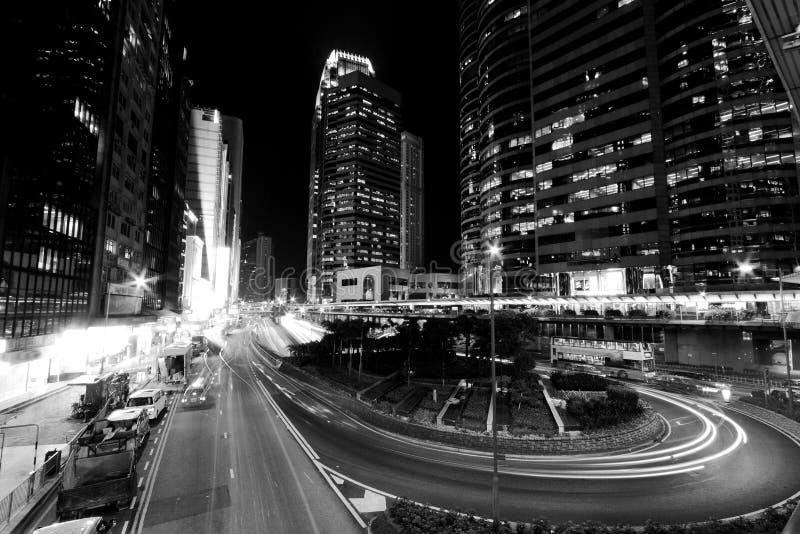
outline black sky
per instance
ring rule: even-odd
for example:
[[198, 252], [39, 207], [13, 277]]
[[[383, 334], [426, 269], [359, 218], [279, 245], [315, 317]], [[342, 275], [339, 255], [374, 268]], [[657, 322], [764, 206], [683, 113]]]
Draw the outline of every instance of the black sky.
[[278, 272], [293, 267], [299, 273], [305, 268], [310, 140], [310, 128], [315, 96], [323, 64], [332, 49], [337, 48], [370, 57], [376, 72], [376, 77], [402, 93], [404, 128], [425, 139], [426, 249], [427, 260], [450, 266], [449, 248], [459, 238], [457, 10], [453, 0], [279, 2], [226, 2], [211, 11], [192, 8], [194, 2], [187, 2], [189, 76], [195, 80], [192, 98], [194, 105], [219, 107], [224, 113], [241, 117], [244, 123], [244, 150], [242, 239], [246, 239], [263, 232], [274, 239]]

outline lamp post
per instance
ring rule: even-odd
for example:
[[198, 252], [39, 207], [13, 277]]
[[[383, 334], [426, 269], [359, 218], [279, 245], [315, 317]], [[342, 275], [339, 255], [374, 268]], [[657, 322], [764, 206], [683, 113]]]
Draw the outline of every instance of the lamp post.
[[499, 487], [497, 441], [497, 423], [496, 419], [497, 413], [497, 385], [495, 367], [495, 320], [494, 299], [493, 272], [492, 257], [500, 255], [500, 248], [496, 245], [490, 245], [488, 251], [488, 266], [490, 301], [490, 344], [491, 392], [492, 420], [492, 449], [493, 455], [492, 494], [492, 507], [493, 529], [497, 530], [499, 526], [498, 515]]
[[[786, 326], [786, 314], [784, 301], [783, 282], [783, 273], [780, 267], [772, 269], [770, 268], [763, 268], [763, 272], [774, 271], [777, 273], [777, 279], [779, 283], [779, 294], [780, 304], [781, 326], [784, 345], [784, 350], [786, 361], [788, 408], [788, 417], [793, 420], [793, 395], [791, 377], [791, 351], [787, 337]], [[743, 274], [751, 274], [754, 270], [754, 265], [747, 263], [743, 263], [738, 266], [738, 270]]]

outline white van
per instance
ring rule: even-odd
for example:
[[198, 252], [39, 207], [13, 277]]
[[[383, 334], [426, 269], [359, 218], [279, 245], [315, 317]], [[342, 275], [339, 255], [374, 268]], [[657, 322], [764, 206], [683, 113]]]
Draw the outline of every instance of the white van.
[[150, 427], [148, 423], [149, 416], [144, 408], [137, 407], [135, 408], [127, 408], [115, 410], [106, 416], [106, 420], [113, 427], [123, 431], [133, 432], [136, 439], [136, 449], [140, 450], [149, 436], [150, 431]]
[[148, 417], [151, 421], [157, 419], [166, 409], [166, 396], [163, 391], [156, 389], [142, 389], [131, 394], [128, 399], [125, 407], [132, 408], [141, 408], [147, 410]]
[[116, 520], [105, 520], [100, 516], [85, 518], [54, 524], [36, 529], [33, 534], [92, 534], [109, 532], [116, 524]]

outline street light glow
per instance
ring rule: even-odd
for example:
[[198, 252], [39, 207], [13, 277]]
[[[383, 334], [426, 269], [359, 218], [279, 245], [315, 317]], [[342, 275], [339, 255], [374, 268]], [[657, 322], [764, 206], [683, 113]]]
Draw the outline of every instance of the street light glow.
[[491, 257], [492, 256], [496, 256], [500, 254], [501, 249], [498, 245], [493, 244], [491, 245], [490, 245], [488, 250]]
[[744, 263], [739, 263], [737, 268], [741, 274], [746, 275], [752, 274], [754, 270], [754, 265], [748, 262], [742, 262]]

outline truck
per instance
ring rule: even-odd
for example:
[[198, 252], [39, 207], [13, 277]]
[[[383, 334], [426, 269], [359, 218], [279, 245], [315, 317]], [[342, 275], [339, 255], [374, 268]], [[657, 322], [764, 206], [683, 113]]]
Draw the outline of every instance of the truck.
[[120, 414], [118, 418], [97, 420], [91, 423], [72, 445], [64, 470], [57, 502], [56, 512], [59, 520], [83, 517], [90, 511], [111, 505], [121, 509], [128, 506], [137, 493], [136, 461], [144, 439], [142, 432], [149, 432], [149, 426], [145, 429], [140, 423], [140, 417]]
[[183, 384], [187, 383], [185, 373], [192, 357], [193, 347], [191, 343], [173, 343], [163, 349], [161, 356], [159, 358], [159, 368], [164, 378], [166, 383]]

